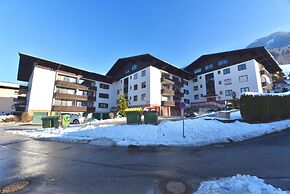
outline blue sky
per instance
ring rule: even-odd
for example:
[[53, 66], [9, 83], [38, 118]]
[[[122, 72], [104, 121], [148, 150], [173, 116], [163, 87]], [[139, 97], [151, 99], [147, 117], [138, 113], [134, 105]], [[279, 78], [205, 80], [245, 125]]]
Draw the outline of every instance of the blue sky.
[[19, 60], [18, 51], [99, 73], [105, 74], [118, 58], [146, 53], [150, 53], [179, 67], [184, 67], [203, 54], [228, 50], [243, 48], [258, 38], [276, 31], [290, 31], [290, 0], [241, 0], [237, 1], [227, 0], [143, 0], [105, 0], [101, 1], [93, 0], [0, 0], [0, 81], [17, 82], [18, 60]]

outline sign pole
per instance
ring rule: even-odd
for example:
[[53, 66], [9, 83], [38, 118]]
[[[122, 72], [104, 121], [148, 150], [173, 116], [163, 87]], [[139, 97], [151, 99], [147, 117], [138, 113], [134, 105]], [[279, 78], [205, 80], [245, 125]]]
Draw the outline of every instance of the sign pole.
[[180, 106], [182, 119], [183, 123], [182, 121], [183, 125], [183, 138], [185, 138], [184, 124], [184, 114], [185, 104], [186, 103], [182, 102], [181, 101]]

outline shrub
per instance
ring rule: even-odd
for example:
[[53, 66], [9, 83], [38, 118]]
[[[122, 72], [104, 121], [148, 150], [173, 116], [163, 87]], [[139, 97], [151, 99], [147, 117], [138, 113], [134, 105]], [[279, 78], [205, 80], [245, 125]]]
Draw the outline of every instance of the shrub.
[[240, 109], [242, 117], [248, 122], [254, 123], [259, 122], [268, 122], [276, 120], [286, 119], [290, 119], [290, 92], [286, 92], [288, 93], [270, 94], [247, 93], [242, 94], [240, 100]]
[[21, 116], [21, 122], [28, 122], [32, 121], [32, 116], [30, 116], [28, 112], [23, 112]]

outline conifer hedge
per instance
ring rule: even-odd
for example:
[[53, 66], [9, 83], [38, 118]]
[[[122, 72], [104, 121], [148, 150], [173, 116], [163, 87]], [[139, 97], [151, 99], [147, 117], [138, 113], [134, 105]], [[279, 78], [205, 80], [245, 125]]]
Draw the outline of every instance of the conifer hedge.
[[273, 120], [289, 119], [290, 117], [290, 92], [285, 92], [287, 93], [271, 94], [246, 93], [242, 93], [240, 100], [240, 108], [241, 114], [243, 118], [247, 122], [251, 123], [266, 122], [275, 121]]

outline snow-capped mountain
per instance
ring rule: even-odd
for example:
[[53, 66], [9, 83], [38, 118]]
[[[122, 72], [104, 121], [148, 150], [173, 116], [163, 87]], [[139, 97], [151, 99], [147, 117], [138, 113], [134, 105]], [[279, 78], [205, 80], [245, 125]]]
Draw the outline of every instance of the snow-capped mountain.
[[261, 46], [265, 46], [271, 53], [275, 59], [280, 63], [278, 64], [290, 64], [290, 32], [276, 32], [274, 33], [273, 33], [268, 36], [260, 38], [255, 41], [248, 46], [248, 48]]

